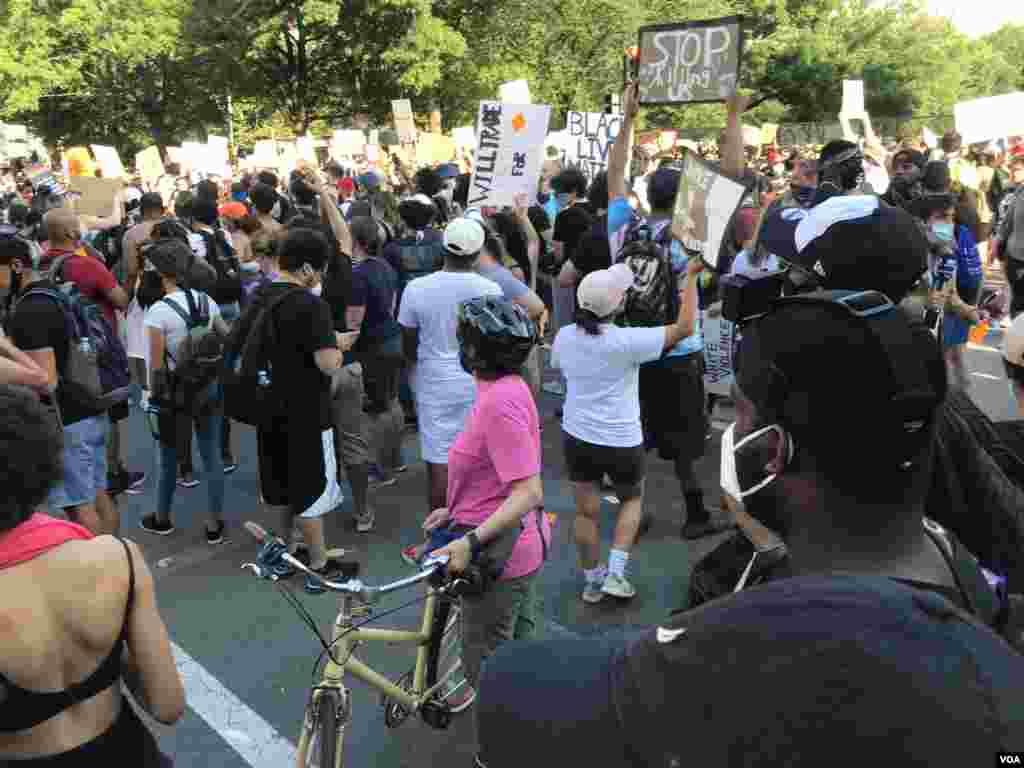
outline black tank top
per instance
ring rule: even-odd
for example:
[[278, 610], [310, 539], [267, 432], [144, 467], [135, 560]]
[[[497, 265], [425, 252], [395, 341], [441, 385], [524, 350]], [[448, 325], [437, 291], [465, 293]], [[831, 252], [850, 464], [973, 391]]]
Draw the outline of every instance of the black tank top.
[[121, 632], [110, 653], [97, 669], [87, 679], [59, 692], [36, 692], [21, 688], [0, 674], [0, 732], [11, 733], [30, 729], [54, 717], [73, 706], [88, 700], [116, 683], [121, 678], [121, 658], [125, 644], [128, 620], [133, 603], [134, 591], [134, 567], [131, 552], [126, 543], [119, 538], [127, 554], [130, 572], [130, 582], [125, 617]]

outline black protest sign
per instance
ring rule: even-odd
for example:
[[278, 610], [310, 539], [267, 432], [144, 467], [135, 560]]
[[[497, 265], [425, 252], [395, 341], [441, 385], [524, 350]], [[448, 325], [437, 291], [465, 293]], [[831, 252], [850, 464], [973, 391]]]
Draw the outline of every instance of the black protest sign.
[[794, 123], [780, 125], [776, 135], [776, 143], [780, 146], [816, 145], [824, 144], [834, 139], [844, 138], [842, 126], [839, 122], [834, 123]]
[[579, 168], [590, 180], [607, 168], [611, 148], [621, 129], [623, 120], [622, 116], [603, 113], [591, 113], [570, 111], [567, 115], [567, 128], [570, 138], [570, 146], [563, 159], [567, 164]]
[[735, 16], [709, 20], [650, 26], [640, 28], [639, 87], [641, 104], [664, 104], [714, 102], [726, 100], [736, 91], [743, 45], [742, 17]]

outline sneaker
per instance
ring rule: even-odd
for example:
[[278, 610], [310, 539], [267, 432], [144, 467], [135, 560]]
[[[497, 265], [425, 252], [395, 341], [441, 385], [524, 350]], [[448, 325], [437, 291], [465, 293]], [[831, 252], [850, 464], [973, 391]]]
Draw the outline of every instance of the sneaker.
[[682, 526], [681, 534], [682, 538], [689, 540], [694, 540], [710, 536], [730, 530], [736, 526], [733, 522], [726, 520], [710, 520], [701, 522], [688, 522]]
[[206, 540], [209, 545], [217, 545], [223, 543], [226, 539], [224, 535], [225, 529], [225, 522], [220, 521], [216, 530], [212, 531], [208, 528], [206, 530]]
[[469, 708], [475, 701], [477, 695], [476, 691], [470, 684], [468, 680], [464, 680], [459, 684], [453, 684], [450, 680], [446, 685], [446, 693], [441, 697], [452, 714], [458, 714]]
[[106, 490], [109, 496], [115, 497], [127, 492], [130, 486], [126, 471], [115, 474], [108, 474], [107, 479], [107, 485]]
[[419, 561], [422, 555], [422, 545], [413, 545], [406, 548], [401, 551], [401, 559], [407, 564], [413, 567], [419, 567]]
[[392, 470], [393, 474], [400, 474], [405, 473], [408, 469], [408, 465], [404, 464], [396, 465]]
[[601, 589], [604, 594], [623, 599], [629, 599], [634, 597], [636, 593], [635, 589], [625, 577], [615, 574], [609, 573], [605, 579]]
[[604, 594], [601, 582], [592, 582], [586, 581], [581, 597], [584, 602], [590, 604], [595, 604], [600, 602], [604, 599]]
[[233, 460], [225, 460], [223, 463], [223, 473], [226, 475], [230, 474], [236, 471], [238, 467], [237, 463]]
[[199, 481], [190, 473], [184, 474], [177, 479], [177, 484], [183, 488], [189, 489], [199, 486]]
[[122, 473], [125, 477], [127, 481], [127, 487], [124, 492], [131, 495], [140, 495], [147, 476], [146, 472], [138, 472], [126, 471]]
[[363, 515], [355, 515], [355, 523], [356, 531], [360, 533], [366, 533], [372, 531], [375, 525], [375, 513], [372, 511], [368, 511]]
[[147, 532], [162, 536], [166, 536], [174, 533], [176, 529], [170, 521], [159, 522], [154, 515], [143, 516], [140, 522], [140, 528]]

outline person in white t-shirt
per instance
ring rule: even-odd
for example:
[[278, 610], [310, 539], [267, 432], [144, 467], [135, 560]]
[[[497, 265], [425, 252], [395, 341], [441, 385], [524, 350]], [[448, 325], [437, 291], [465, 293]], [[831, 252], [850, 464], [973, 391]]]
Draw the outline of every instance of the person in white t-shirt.
[[410, 376], [417, 408], [422, 456], [428, 467], [429, 512], [446, 505], [448, 452], [464, 425], [476, 397], [474, 378], [461, 365], [457, 333], [457, 307], [463, 301], [488, 295], [501, 296], [502, 290], [498, 284], [478, 274], [475, 270], [478, 257], [485, 241], [485, 231], [477, 221], [461, 217], [448, 225], [443, 236], [445, 263], [444, 270], [412, 280], [403, 292], [398, 318], [402, 330], [404, 354], [409, 365], [414, 367]]
[[[621, 310], [626, 292], [633, 285], [633, 274], [624, 263], [587, 274], [577, 289], [578, 310], [575, 323], [559, 330], [552, 348], [552, 365], [562, 371], [568, 386], [562, 421], [566, 461], [576, 500], [575, 539], [586, 583], [581, 598], [588, 603], [597, 603], [606, 595], [630, 599], [636, 592], [625, 576], [625, 569], [641, 523], [646, 456], [639, 404], [639, 371], [642, 364], [659, 359], [663, 353], [694, 333], [697, 321], [698, 301], [695, 275], [703, 269], [700, 260], [692, 260], [687, 267], [688, 278], [680, 295], [680, 309], [674, 324], [647, 328], [622, 328], [611, 323], [615, 315]], [[600, 502], [599, 487], [605, 474], [610, 478], [622, 503], [606, 568], [599, 564], [600, 548], [599, 525]]]
[[[145, 531], [165, 536], [176, 530], [169, 517], [175, 490], [180, 447], [186, 435], [190, 436], [194, 422], [200, 454], [203, 461], [209, 495], [209, 522], [206, 529], [207, 542], [212, 545], [224, 542], [224, 479], [221, 441], [222, 437], [223, 405], [219, 382], [210, 384], [209, 401], [192, 419], [164, 418], [160, 420], [160, 465], [156, 514], [143, 517], [140, 525]], [[165, 296], [146, 310], [144, 321], [149, 347], [149, 371], [154, 397], [158, 396], [158, 382], [165, 369], [174, 371], [180, 347], [189, 332], [187, 320], [194, 308], [213, 330], [226, 336], [229, 330], [215, 301], [202, 291], [180, 289], [179, 281], [186, 272], [192, 260], [188, 245], [177, 239], [163, 239], [146, 249], [145, 257], [160, 275]]]

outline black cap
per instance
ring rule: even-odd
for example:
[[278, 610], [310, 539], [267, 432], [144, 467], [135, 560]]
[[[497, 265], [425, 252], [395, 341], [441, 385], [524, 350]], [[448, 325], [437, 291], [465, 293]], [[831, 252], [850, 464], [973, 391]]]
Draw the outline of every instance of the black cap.
[[476, 706], [481, 763], [491, 768], [552, 765], [552, 755], [572, 755], [572, 764], [611, 766], [627, 765], [819, 768], [824, 765], [917, 765], [944, 768], [983, 765], [999, 751], [1020, 749], [1024, 741], [1024, 659], [991, 631], [968, 618], [943, 597], [884, 578], [837, 575], [783, 579], [721, 599], [674, 618], [666, 626], [593, 638], [561, 636], [541, 642], [514, 642], [500, 646], [483, 667]]
[[157, 210], [161, 211], [165, 208], [163, 199], [160, 193], [156, 192], [147, 192], [142, 195], [140, 199], [140, 210], [144, 212]]

